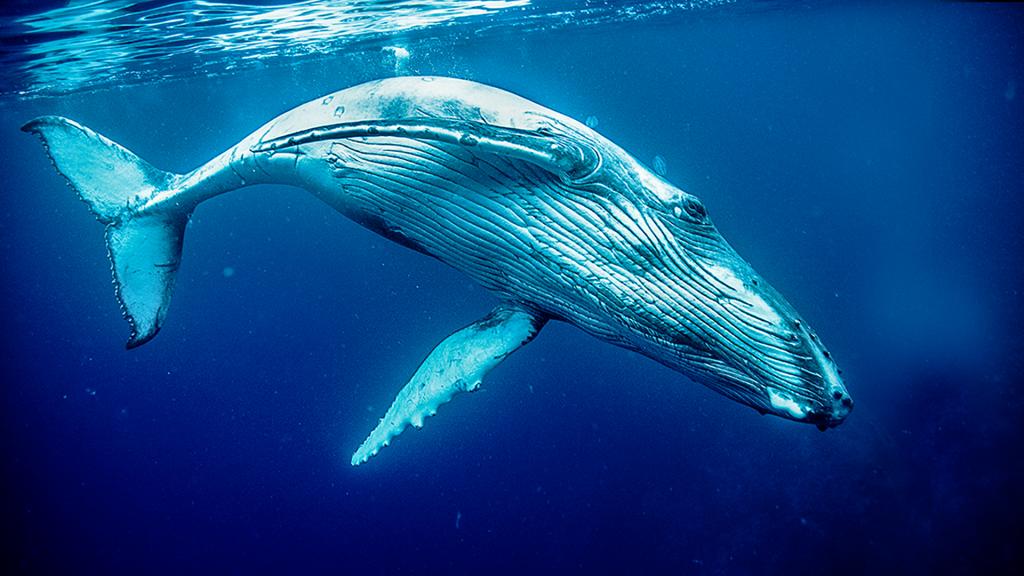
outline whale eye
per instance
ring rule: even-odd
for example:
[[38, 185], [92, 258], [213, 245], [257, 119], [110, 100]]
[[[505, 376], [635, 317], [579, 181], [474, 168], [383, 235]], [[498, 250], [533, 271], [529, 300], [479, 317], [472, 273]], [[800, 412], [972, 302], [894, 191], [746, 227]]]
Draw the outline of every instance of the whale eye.
[[689, 217], [698, 222], [704, 222], [707, 217], [706, 209], [702, 203], [695, 198], [687, 198], [683, 204], [683, 208]]

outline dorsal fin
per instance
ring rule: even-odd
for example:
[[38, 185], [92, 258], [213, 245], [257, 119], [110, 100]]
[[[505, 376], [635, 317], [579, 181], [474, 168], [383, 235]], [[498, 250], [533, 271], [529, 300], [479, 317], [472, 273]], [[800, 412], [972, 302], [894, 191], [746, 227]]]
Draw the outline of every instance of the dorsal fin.
[[471, 121], [429, 118], [408, 118], [399, 120], [375, 120], [327, 125], [295, 132], [257, 143], [249, 149], [254, 153], [275, 151], [312, 142], [361, 137], [393, 137], [440, 141], [527, 161], [573, 182], [579, 181], [593, 174], [601, 164], [600, 154], [588, 144], [581, 144], [561, 135], [540, 131], [531, 131]]

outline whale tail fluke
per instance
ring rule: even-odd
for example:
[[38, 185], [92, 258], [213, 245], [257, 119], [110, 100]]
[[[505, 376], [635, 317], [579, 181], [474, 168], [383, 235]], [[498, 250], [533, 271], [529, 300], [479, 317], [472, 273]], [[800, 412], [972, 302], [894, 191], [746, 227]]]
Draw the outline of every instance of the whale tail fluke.
[[159, 210], [144, 210], [149, 200], [176, 187], [181, 179], [179, 175], [156, 169], [130, 151], [101, 135], [66, 118], [46, 116], [29, 121], [21, 130], [39, 135], [56, 169], [62, 174], [100, 222], [106, 224], [106, 240], [117, 298], [132, 330], [126, 347], [133, 348], [148, 342], [158, 332], [167, 311], [180, 259], [184, 232], [192, 207], [161, 203]]

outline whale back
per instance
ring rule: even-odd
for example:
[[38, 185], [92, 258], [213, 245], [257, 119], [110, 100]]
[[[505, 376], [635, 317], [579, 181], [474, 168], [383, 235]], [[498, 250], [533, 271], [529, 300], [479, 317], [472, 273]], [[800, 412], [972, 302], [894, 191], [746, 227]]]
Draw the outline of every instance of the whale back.
[[331, 93], [294, 108], [270, 121], [241, 143], [247, 147], [290, 134], [330, 125], [371, 121], [425, 118], [467, 121], [528, 131], [544, 130], [555, 123], [602, 144], [611, 144], [582, 123], [512, 93], [479, 83], [453, 78], [421, 76], [390, 78], [366, 83]]

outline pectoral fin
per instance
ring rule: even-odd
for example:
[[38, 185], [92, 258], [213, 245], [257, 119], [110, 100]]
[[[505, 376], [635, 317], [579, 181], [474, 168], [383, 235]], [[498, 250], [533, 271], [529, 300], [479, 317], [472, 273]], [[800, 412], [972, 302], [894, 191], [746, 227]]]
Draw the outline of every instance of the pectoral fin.
[[436, 413], [438, 407], [458, 393], [478, 389], [484, 376], [507, 356], [534, 338], [546, 320], [516, 306], [501, 305], [476, 322], [450, 335], [431, 352], [398, 395], [377, 426], [352, 456], [351, 464], [355, 466], [365, 462], [408, 426], [422, 427], [425, 418]]

